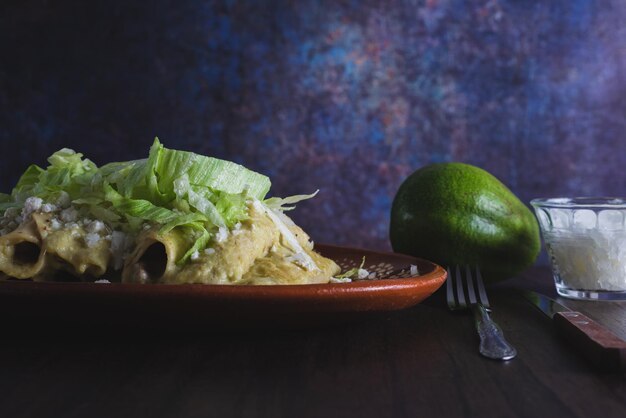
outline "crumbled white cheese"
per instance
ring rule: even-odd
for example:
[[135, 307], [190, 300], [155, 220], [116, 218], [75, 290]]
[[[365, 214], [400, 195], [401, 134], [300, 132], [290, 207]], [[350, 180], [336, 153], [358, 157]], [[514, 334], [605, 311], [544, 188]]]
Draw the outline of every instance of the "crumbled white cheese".
[[359, 279], [366, 279], [369, 275], [370, 274], [368, 270], [360, 268], [357, 273], [358, 280]]
[[204, 251], [205, 254], [210, 255], [215, 253], [216, 252], [215, 249], [211, 248], [206, 248]]
[[40, 210], [43, 203], [43, 199], [36, 197], [30, 197], [25, 200], [21, 215], [24, 218], [28, 217], [32, 213], [37, 211]]
[[102, 231], [105, 229], [105, 225], [102, 221], [96, 220], [95, 220], [87, 224], [86, 229], [87, 231], [93, 233], [97, 233]]
[[410, 274], [413, 275], [417, 275], [419, 274], [418, 269], [416, 265], [410, 265]]
[[93, 283], [104, 284], [110, 284], [111, 282], [109, 280], [105, 279], [101, 279], [97, 280]]
[[41, 211], [44, 213], [48, 213], [56, 211], [57, 209], [56, 205], [50, 203], [46, 203], [41, 206]]
[[190, 257], [191, 260], [194, 261], [198, 260], [200, 257], [199, 250], [198, 252], [197, 250], [193, 252]]
[[74, 222], [76, 221], [78, 214], [77, 210], [73, 207], [69, 207], [61, 211], [60, 216], [61, 220], [67, 223]]
[[352, 282], [352, 279], [348, 278], [339, 278], [331, 277], [330, 279], [330, 283], [345, 283]]
[[99, 234], [91, 232], [85, 235], [85, 242], [89, 248], [92, 248], [96, 246], [100, 242], [101, 238]]
[[215, 237], [216, 242], [221, 243], [225, 241], [228, 237], [228, 235], [229, 233], [227, 228], [223, 227], [219, 227], [218, 231]]
[[142, 229], [144, 230], [148, 230], [152, 227], [151, 226], [149, 223], [144, 223], [142, 226]]
[[233, 235], [238, 235], [244, 232], [241, 228], [242, 228], [242, 226], [241, 222], [237, 222], [234, 226], [232, 232]]

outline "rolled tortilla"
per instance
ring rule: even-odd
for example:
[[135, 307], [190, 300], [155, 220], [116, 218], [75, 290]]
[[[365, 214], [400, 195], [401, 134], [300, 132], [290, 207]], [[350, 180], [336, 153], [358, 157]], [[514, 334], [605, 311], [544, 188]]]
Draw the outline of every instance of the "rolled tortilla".
[[126, 261], [122, 273], [122, 283], [169, 283], [174, 281], [179, 269], [175, 262], [186, 253], [193, 243], [192, 238], [177, 227], [165, 234], [158, 234], [158, 226], [141, 233], [137, 238], [137, 245]]
[[87, 232], [83, 226], [77, 224], [72, 227], [66, 227], [56, 230], [50, 229], [50, 217], [46, 214], [34, 213], [32, 217], [43, 239], [43, 246], [48, 260], [46, 269], [42, 271], [37, 280], [55, 280], [56, 276], [64, 277], [58, 274], [61, 270], [81, 280], [97, 278], [101, 276], [106, 272], [111, 258], [110, 241], [103, 237], [90, 241]]
[[175, 229], [165, 234], [159, 234], [157, 227], [141, 233], [137, 240], [137, 246], [125, 264], [122, 275], [122, 282], [131, 283], [200, 284], [290, 284], [326, 283], [341, 269], [331, 260], [323, 257], [315, 252], [307, 234], [284, 215], [283, 219], [304, 250], [314, 261], [318, 269], [307, 270], [291, 260], [294, 255], [292, 250], [283, 241], [281, 234], [274, 221], [251, 205], [249, 209], [249, 218], [243, 222], [240, 228], [230, 231], [226, 239], [215, 239], [207, 251], [202, 251], [182, 266], [176, 265], [176, 261], [184, 255], [193, 244], [193, 238], [179, 229]]
[[30, 220], [20, 225], [16, 230], [0, 237], [0, 270], [8, 276], [20, 279], [31, 279], [38, 275], [46, 266], [46, 253], [41, 234], [34, 220]]
[[230, 232], [228, 238], [212, 244], [210, 255], [206, 252], [200, 253], [198, 259], [191, 261], [182, 267], [178, 274], [164, 282], [177, 284], [188, 283], [213, 284], [239, 284], [242, 280], [243, 275], [248, 272], [257, 259], [266, 255], [270, 249], [279, 239], [279, 231], [271, 220], [264, 214], [257, 211], [254, 207], [250, 205], [249, 219], [243, 222], [240, 229]]
[[265, 255], [278, 236], [278, 231], [267, 217], [251, 209], [250, 218], [242, 223], [242, 227], [227, 239], [214, 244], [212, 254], [201, 253], [195, 260], [191, 260], [183, 266], [177, 266], [176, 261], [180, 259], [193, 244], [193, 237], [178, 228], [164, 234], [158, 234], [158, 227], [142, 232], [137, 240], [137, 246], [125, 264], [122, 275], [122, 281], [126, 283], [155, 283], [178, 284], [191, 283], [214, 284], [232, 284], [240, 280], [244, 273], [248, 271], [256, 259]]

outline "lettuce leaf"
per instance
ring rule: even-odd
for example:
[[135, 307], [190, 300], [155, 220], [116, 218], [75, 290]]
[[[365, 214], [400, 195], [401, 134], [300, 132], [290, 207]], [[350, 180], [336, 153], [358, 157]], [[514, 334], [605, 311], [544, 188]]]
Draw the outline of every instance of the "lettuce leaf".
[[336, 279], [354, 278], [358, 277], [359, 270], [363, 269], [365, 262], [365, 256], [364, 256], [361, 263], [359, 267], [357, 267], [350, 269], [343, 273], [335, 276]]
[[18, 203], [23, 203], [26, 198], [33, 196], [39, 197], [47, 201], [55, 201], [61, 192], [66, 192], [73, 199], [93, 192], [94, 188], [98, 188], [99, 181], [93, 181], [98, 172], [97, 166], [88, 159], [83, 159], [83, 154], [64, 148], [51, 155], [48, 159], [50, 164], [45, 170], [35, 165], [31, 165], [20, 178], [12, 193], [14, 200]]
[[182, 200], [186, 199], [190, 206], [206, 216], [207, 219], [214, 225], [220, 227], [227, 227], [224, 219], [216, 207], [211, 201], [206, 194], [199, 193], [191, 187], [187, 174], [184, 174], [174, 181], [174, 190], [176, 197]]
[[109, 163], [99, 168], [80, 153], [64, 148], [51, 155], [48, 160], [49, 164], [45, 169], [32, 164], [21, 177], [10, 195], [0, 195], [0, 209], [22, 205], [28, 197], [35, 196], [51, 203], [56, 203], [60, 197], [68, 198], [84, 215], [103, 220], [115, 228], [137, 233], [145, 222], [161, 225], [159, 233], [166, 233], [175, 228], [180, 228], [195, 235], [195, 244], [176, 262], [184, 263], [196, 252], [204, 249], [218, 230], [231, 227], [248, 218], [248, 202], [254, 201], [262, 205], [274, 217], [273, 211], [291, 210], [296, 202], [314, 197], [317, 193], [264, 200], [271, 186], [269, 178], [235, 163], [186, 151], [166, 149], [156, 137], [146, 159]]
[[112, 206], [118, 213], [140, 219], [165, 224], [173, 220], [179, 216], [176, 212], [164, 207], [157, 206], [146, 200], [142, 199], [135, 199], [124, 197], [109, 185], [105, 183], [104, 188], [105, 193], [104, 197], [107, 202], [111, 203]]
[[192, 255], [197, 251], [200, 251], [205, 249], [210, 241], [210, 239], [212, 236], [209, 232], [198, 224], [192, 223], [187, 226], [188, 228], [197, 230], [200, 232], [200, 236], [196, 238], [194, 244], [175, 264], [182, 265], [187, 262]]
[[314, 193], [307, 195], [294, 195], [289, 197], [283, 198], [274, 197], [267, 199], [263, 202], [266, 206], [274, 210], [287, 211], [295, 209], [295, 206], [285, 206], [288, 205], [292, 205], [301, 201], [313, 198], [320, 192], [317, 189]]
[[157, 137], [150, 151], [146, 166], [147, 176], [146, 181], [152, 201], [165, 203], [175, 199], [174, 181], [186, 174], [191, 185], [195, 187], [201, 187], [232, 194], [239, 194], [245, 192], [250, 197], [262, 200], [270, 189], [271, 183], [268, 177], [250, 170], [238, 164], [232, 162], [204, 156], [190, 152], [167, 149], [160, 144]]
[[2, 193], [0, 193], [0, 217], [8, 208], [19, 206], [15, 201], [14, 203], [12, 196], [8, 194]]
[[34, 195], [33, 188], [39, 183], [40, 175], [46, 171], [40, 167], [36, 165], [30, 165], [27, 169], [22, 175], [18, 181], [12, 192], [12, 196], [15, 201], [19, 203], [23, 202], [27, 198]]

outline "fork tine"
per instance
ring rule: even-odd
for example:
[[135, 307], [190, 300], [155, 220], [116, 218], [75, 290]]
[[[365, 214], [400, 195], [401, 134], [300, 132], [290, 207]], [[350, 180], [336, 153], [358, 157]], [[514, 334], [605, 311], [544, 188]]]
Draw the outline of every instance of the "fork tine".
[[476, 266], [476, 278], [477, 286], [481, 303], [487, 308], [489, 308], [489, 303], [485, 289], [482, 277], [479, 266]]
[[466, 277], [468, 292], [469, 303], [471, 304], [475, 304], [477, 302], [476, 298], [476, 294], [474, 290], [474, 288], [471, 270], [469, 265], [466, 265]]
[[451, 309], [456, 305], [454, 295], [453, 284], [452, 282], [453, 280], [450, 268], [449, 266], [447, 269], [446, 291], [446, 296], [448, 305]]
[[460, 307], [466, 307], [466, 303], [463, 286], [463, 282], [461, 274], [459, 265], [457, 265], [455, 271], [456, 269], [456, 286], [458, 301]]

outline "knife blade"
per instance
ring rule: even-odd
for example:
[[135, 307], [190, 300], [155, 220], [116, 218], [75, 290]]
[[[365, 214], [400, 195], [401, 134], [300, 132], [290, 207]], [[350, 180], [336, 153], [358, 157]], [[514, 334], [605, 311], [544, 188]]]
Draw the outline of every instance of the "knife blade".
[[521, 292], [526, 299], [551, 319], [555, 327], [562, 336], [581, 350], [586, 357], [597, 365], [610, 370], [626, 370], [626, 342], [598, 323], [579, 312], [570, 309], [555, 300], [534, 291], [526, 290]]

